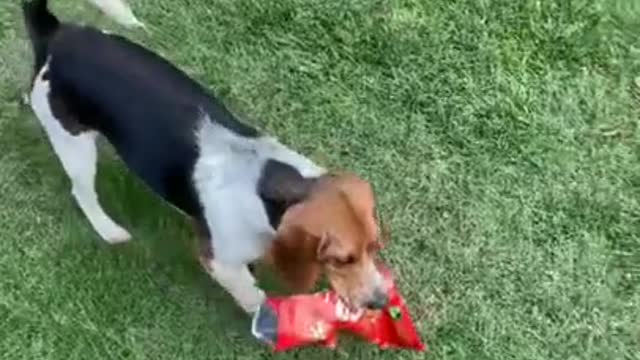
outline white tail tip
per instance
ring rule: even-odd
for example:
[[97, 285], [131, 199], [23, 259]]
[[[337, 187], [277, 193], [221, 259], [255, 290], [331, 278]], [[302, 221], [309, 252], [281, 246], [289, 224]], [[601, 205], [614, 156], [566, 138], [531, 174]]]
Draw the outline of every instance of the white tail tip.
[[140, 27], [145, 28], [145, 25], [136, 18], [131, 9], [125, 1], [126, 0], [87, 0], [100, 9], [103, 13], [110, 17], [120, 24], [126, 27]]

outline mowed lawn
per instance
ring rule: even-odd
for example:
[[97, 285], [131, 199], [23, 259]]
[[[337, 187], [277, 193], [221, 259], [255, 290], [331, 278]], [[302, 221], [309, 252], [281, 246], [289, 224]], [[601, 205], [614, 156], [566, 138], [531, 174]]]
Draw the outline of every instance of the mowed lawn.
[[[123, 30], [81, 0], [50, 0], [56, 13], [66, 19], [96, 24], [135, 39], [160, 52], [215, 91], [240, 116], [316, 160], [334, 168], [355, 170], [376, 184], [381, 208], [394, 234], [383, 256], [401, 276], [399, 282], [430, 350], [427, 354], [382, 351], [345, 338], [338, 351], [306, 349], [279, 356], [284, 359], [598, 359], [640, 359], [640, 28], [640, 0], [321, 0], [130, 0], [135, 12], [148, 25], [150, 32]], [[250, 337], [248, 320], [224, 292], [201, 271], [193, 255], [193, 235], [187, 222], [151, 195], [122, 165], [105, 143], [99, 170], [98, 189], [106, 209], [135, 236], [131, 243], [111, 248], [99, 240], [74, 204], [66, 178], [30, 109], [21, 105], [21, 95], [28, 87], [31, 59], [16, 0], [0, 0], [0, 359], [263, 359], [271, 352]]]

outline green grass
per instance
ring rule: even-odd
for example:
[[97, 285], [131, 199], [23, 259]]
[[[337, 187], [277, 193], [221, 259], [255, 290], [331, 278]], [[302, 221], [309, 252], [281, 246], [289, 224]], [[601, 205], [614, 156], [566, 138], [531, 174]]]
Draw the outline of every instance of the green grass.
[[[119, 29], [80, 0], [52, 0], [53, 7], [63, 18], [100, 24], [147, 44], [211, 87], [242, 117], [324, 164], [356, 170], [376, 184], [383, 212], [393, 227], [394, 239], [383, 255], [401, 275], [400, 283], [431, 351], [426, 355], [380, 351], [356, 341], [344, 341], [338, 352], [306, 349], [281, 356], [285, 359], [419, 359], [640, 359], [640, 3], [636, 0], [352, 0], [277, 0], [131, 0], [134, 10], [151, 29], [151, 35]], [[108, 147], [100, 165], [99, 190], [107, 210], [134, 234], [132, 243], [112, 248], [100, 242], [69, 196], [69, 185], [31, 111], [19, 104], [20, 94], [27, 88], [31, 59], [15, 1], [0, 2], [0, 355], [1, 359], [266, 359], [270, 352], [250, 338], [247, 320], [219, 287], [203, 275], [193, 257], [189, 225], [164, 206], [127, 173]]]

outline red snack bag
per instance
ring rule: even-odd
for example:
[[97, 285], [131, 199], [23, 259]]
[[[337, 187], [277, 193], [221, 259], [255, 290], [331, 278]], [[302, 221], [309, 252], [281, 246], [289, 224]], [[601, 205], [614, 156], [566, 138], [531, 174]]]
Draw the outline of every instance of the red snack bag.
[[270, 298], [261, 307], [254, 317], [252, 327], [253, 334], [261, 340], [268, 343], [277, 351], [281, 351], [312, 344], [333, 348], [337, 345], [337, 332], [342, 331], [349, 331], [369, 342], [377, 345], [381, 348], [405, 348], [421, 351], [425, 350], [425, 346], [421, 341], [409, 314], [407, 307], [392, 280], [391, 272], [381, 267], [381, 271], [388, 283], [389, 304], [381, 311], [361, 311], [354, 313], [348, 310], [333, 291], [304, 295]]
[[388, 284], [388, 289], [389, 303], [382, 311], [366, 311], [364, 315], [356, 321], [343, 321], [338, 324], [339, 329], [349, 331], [382, 348], [406, 348], [420, 351], [424, 351], [426, 347], [422, 342], [413, 323], [407, 306], [392, 280], [392, 274], [387, 268], [380, 267], [381, 272]]
[[337, 342], [336, 325], [338, 321], [335, 310], [336, 302], [331, 293], [326, 292], [308, 295], [299, 295], [288, 297], [282, 297], [268, 298], [255, 315], [252, 329], [255, 336], [271, 345], [275, 351], [282, 351], [306, 345], [319, 344], [328, 347], [335, 347]]

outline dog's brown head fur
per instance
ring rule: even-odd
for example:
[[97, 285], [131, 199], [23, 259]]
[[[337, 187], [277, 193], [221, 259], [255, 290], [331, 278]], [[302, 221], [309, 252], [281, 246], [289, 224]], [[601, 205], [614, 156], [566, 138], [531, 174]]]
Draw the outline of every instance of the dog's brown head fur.
[[385, 291], [382, 279], [375, 265], [375, 258], [381, 245], [380, 234], [377, 222], [374, 192], [369, 183], [355, 175], [349, 174], [323, 177], [313, 183], [305, 199], [289, 208], [283, 216], [270, 252], [271, 261], [285, 281], [298, 291], [310, 291], [321, 276], [325, 274], [332, 287], [346, 302], [355, 307], [380, 308], [386, 303]]

